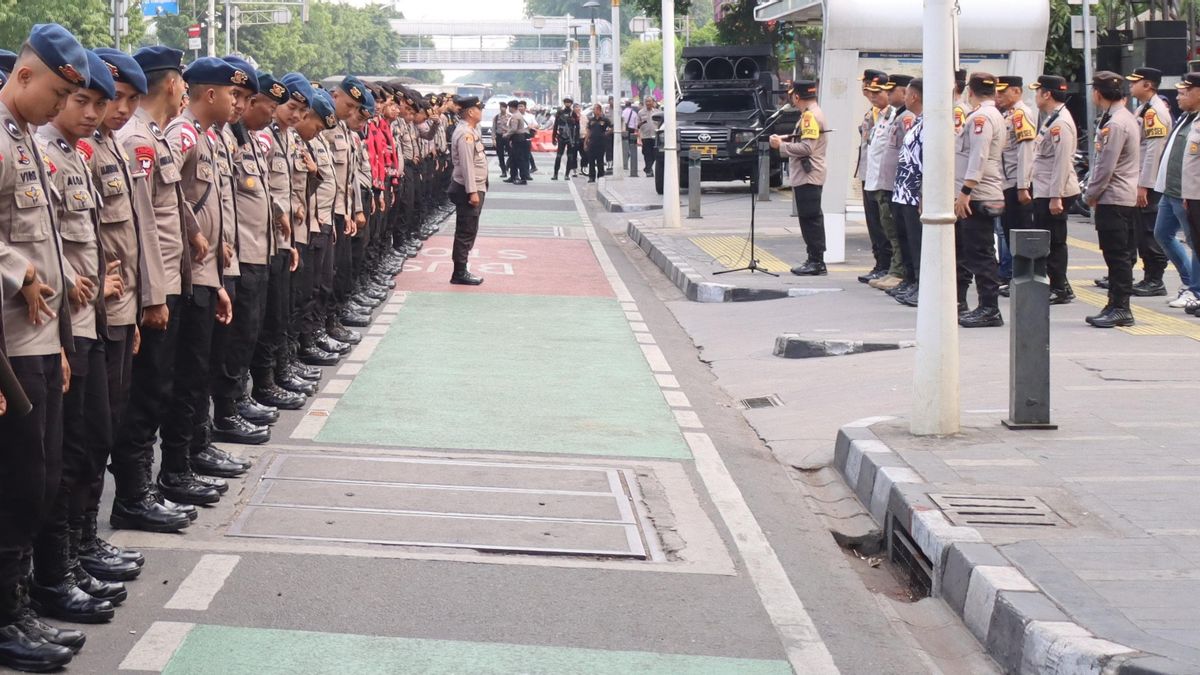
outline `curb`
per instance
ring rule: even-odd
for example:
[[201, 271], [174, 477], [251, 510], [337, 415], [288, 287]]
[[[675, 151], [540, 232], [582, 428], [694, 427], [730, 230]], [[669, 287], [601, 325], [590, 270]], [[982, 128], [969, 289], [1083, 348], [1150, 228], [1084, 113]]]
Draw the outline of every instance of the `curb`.
[[611, 192], [607, 188], [607, 179], [601, 178], [598, 183], [597, 194], [598, 199], [602, 206], [609, 212], [641, 212], [653, 210], [662, 210], [662, 204], [627, 204], [623, 202]]
[[1140, 651], [1097, 637], [1070, 619], [1067, 614], [991, 544], [985, 543], [978, 529], [953, 525], [927, 495], [935, 488], [870, 429], [872, 425], [895, 418], [874, 416], [842, 426], [836, 440], [834, 466], [890, 540], [894, 525], [905, 529], [932, 566], [932, 595], [944, 599], [1005, 673], [1050, 675], [1085, 673], [1124, 675], [1175, 675], [1192, 671], [1183, 664], [1168, 658]]

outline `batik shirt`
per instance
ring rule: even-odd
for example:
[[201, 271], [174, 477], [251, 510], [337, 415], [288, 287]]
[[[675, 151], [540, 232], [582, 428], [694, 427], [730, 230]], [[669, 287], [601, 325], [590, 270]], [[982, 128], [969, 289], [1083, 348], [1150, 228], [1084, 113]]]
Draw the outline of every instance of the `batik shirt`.
[[905, 134], [899, 156], [894, 192], [892, 202], [912, 206], [919, 206], [921, 199], [923, 172], [923, 114], [916, 117], [911, 127]]

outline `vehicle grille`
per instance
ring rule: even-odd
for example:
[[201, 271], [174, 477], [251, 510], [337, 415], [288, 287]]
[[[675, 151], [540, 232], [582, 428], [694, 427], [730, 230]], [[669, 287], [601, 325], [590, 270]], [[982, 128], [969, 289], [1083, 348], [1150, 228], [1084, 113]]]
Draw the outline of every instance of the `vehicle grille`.
[[[725, 145], [729, 138], [729, 129], [714, 128], [716, 129], [681, 129], [679, 133], [680, 144], [708, 144]], [[703, 134], [707, 134], [710, 138], [707, 140], [702, 140], [698, 137]]]

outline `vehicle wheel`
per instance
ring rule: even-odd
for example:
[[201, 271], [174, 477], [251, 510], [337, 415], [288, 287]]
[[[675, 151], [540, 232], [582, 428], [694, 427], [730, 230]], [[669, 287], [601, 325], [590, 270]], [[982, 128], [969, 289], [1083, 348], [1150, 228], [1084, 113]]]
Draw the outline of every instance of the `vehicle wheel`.
[[663, 155], [661, 153], [656, 155], [654, 170], [654, 175], [655, 187], [657, 194], [661, 195], [664, 194], [663, 169], [664, 164]]

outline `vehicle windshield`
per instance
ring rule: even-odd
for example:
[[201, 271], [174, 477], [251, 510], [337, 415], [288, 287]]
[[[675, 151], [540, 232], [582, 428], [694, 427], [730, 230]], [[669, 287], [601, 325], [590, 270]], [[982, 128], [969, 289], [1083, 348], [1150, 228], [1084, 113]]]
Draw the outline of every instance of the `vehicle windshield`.
[[754, 95], [746, 93], [726, 93], [706, 92], [685, 94], [677, 105], [677, 112], [686, 114], [699, 113], [736, 113], [756, 110]]

